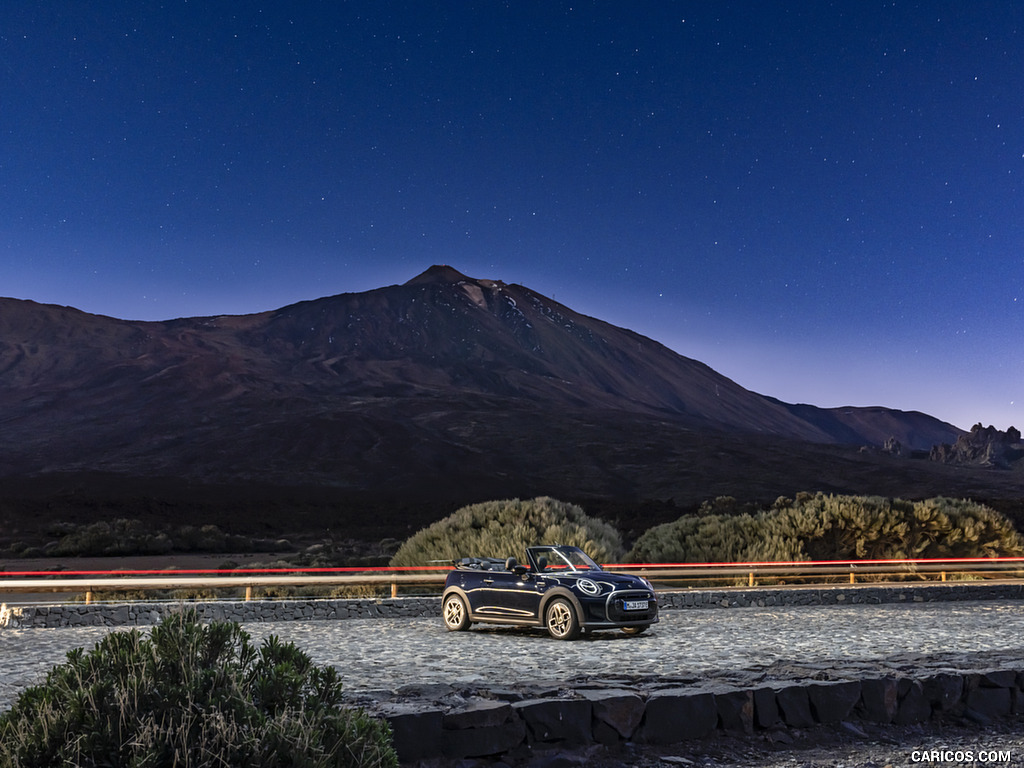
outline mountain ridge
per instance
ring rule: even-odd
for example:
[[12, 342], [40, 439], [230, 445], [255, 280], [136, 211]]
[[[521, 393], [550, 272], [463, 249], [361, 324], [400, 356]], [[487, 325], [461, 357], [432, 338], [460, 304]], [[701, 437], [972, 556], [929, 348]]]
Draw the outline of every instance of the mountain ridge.
[[450, 266], [435, 265], [402, 284], [317, 298], [258, 313], [144, 321], [122, 320], [19, 299], [0, 299], [0, 420], [6, 437], [0, 450], [0, 477], [35, 477], [72, 473], [105, 473], [126, 477], [176, 477], [199, 483], [248, 483], [335, 488], [350, 493], [477, 500], [507, 495], [547, 494], [573, 498], [692, 499], [733, 491], [763, 494], [823, 490], [899, 493], [904, 488], [966, 489], [977, 480], [925, 462], [893, 464], [880, 448], [891, 439], [918, 453], [957, 439], [961, 430], [926, 414], [882, 408], [824, 408], [790, 404], [752, 392], [705, 365], [640, 334], [582, 314], [522, 285], [469, 277]]
[[[14, 312], [0, 304], [0, 389], [7, 391], [22, 385], [94, 387], [104, 365], [107, 377], [119, 375], [144, 387], [174, 375], [221, 398], [233, 387], [239, 393], [275, 378], [352, 393], [393, 385], [400, 392], [449, 390], [553, 401], [562, 405], [669, 414], [701, 426], [771, 434], [816, 442], [880, 443], [891, 435], [917, 449], [956, 439], [961, 430], [921, 413], [914, 417], [915, 429], [903, 429], [903, 412], [890, 409], [821, 408], [791, 404], [753, 393], [702, 363], [679, 354], [642, 335], [578, 313], [523, 286], [467, 277], [450, 266], [436, 265], [401, 285], [318, 298], [259, 313], [185, 318], [163, 321], [128, 321], [85, 313], [73, 308], [27, 302], [28, 311]], [[888, 423], [884, 437], [874, 423], [868, 429], [840, 416], [845, 413], [884, 415]], [[21, 340], [10, 318], [22, 317]], [[39, 356], [48, 348], [57, 354]]]

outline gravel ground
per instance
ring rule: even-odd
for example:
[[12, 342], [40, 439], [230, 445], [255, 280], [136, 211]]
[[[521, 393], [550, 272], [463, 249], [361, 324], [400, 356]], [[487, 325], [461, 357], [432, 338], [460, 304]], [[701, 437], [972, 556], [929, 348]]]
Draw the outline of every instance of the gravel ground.
[[[661, 623], [642, 636], [628, 637], [619, 632], [597, 633], [572, 643], [557, 642], [536, 631], [475, 627], [467, 633], [446, 633], [438, 619], [406, 619], [257, 623], [244, 625], [257, 641], [272, 633], [303, 648], [317, 663], [337, 665], [353, 704], [398, 697], [405, 700], [515, 686], [558, 688], [604, 683], [641, 690], [713, 680], [736, 685], [786, 679], [837, 679], [946, 670], [1024, 667], [1024, 602], [990, 602], [680, 610], [663, 612]], [[929, 765], [1024, 766], [1024, 722], [1019, 718], [985, 728], [969, 723], [949, 723], [927, 728], [880, 728], [859, 722], [836, 729], [759, 733], [743, 740], [725, 736], [671, 747], [624, 746], [615, 751], [598, 748], [569, 753], [523, 753], [506, 756], [504, 765], [549, 768], [567, 766], [651, 768], [670, 765], [781, 768], [875, 768]], [[91, 628], [0, 630], [0, 710], [10, 706], [19, 690], [38, 681], [74, 647], [91, 647], [111, 629]], [[458, 766], [501, 766], [493, 761], [465, 761]], [[425, 767], [448, 768], [451, 763], [425, 763]]]
[[[677, 610], [662, 612], [662, 621], [642, 636], [629, 637], [619, 632], [598, 632], [569, 644], [549, 639], [543, 632], [481, 626], [464, 633], [447, 632], [438, 618], [248, 623], [244, 627], [257, 641], [272, 633], [303, 648], [317, 663], [334, 665], [340, 670], [346, 688], [354, 697], [373, 696], [414, 686], [447, 685], [464, 688], [507, 687], [512, 681], [542, 685], [595, 682], [694, 682], [704, 678], [737, 684], [824, 675], [832, 679], [859, 678], [885, 671], [933, 667], [975, 669], [1024, 660], [1024, 602], [975, 602]], [[9, 706], [17, 690], [39, 679], [73, 647], [91, 647], [112, 629], [99, 627], [0, 630], [0, 654], [5, 670], [0, 677], [0, 708]]]

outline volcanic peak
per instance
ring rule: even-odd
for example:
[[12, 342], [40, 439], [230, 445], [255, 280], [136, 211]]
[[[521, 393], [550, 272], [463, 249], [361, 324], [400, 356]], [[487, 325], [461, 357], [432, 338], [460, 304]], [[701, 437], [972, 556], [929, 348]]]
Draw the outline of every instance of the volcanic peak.
[[449, 265], [433, 265], [420, 274], [406, 282], [405, 285], [418, 285], [440, 283], [478, 282], [468, 277]]

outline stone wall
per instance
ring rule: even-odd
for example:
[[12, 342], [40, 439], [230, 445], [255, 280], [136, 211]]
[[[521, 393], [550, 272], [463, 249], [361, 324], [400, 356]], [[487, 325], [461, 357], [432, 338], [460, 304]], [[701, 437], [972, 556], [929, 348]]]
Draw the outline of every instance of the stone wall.
[[841, 605], [988, 600], [1024, 600], [1024, 583], [949, 582], [933, 583], [908, 586], [847, 586], [792, 588], [748, 588], [717, 590], [690, 590], [658, 593], [661, 609], [694, 608], [795, 606], [806, 605]]
[[[0, 628], [47, 628], [67, 626], [127, 626], [156, 624], [165, 616], [188, 607], [196, 610], [204, 620], [261, 621], [330, 620], [422, 617], [440, 615], [439, 597], [376, 598], [188, 602], [74, 603], [0, 606]], [[701, 589], [658, 593], [662, 610], [706, 608], [865, 604], [1000, 599], [1024, 600], [1024, 584], [988, 584], [984, 582], [963, 582], [906, 586], [880, 586], [736, 589], [707, 590]]]
[[391, 725], [397, 750], [403, 762], [427, 759], [459, 759], [543, 749], [570, 748], [595, 744], [612, 745], [627, 741], [654, 744], [670, 744], [708, 737], [718, 732], [742, 735], [796, 728], [845, 724], [855, 731], [857, 722], [903, 725], [953, 718], [984, 724], [1000, 718], [1024, 715], [1024, 660], [1020, 669], [1002, 669], [973, 673], [944, 672], [917, 678], [912, 676], [872, 678], [856, 681], [774, 683], [748, 689], [720, 686], [667, 688], [644, 695], [633, 690], [612, 688], [575, 691], [571, 697], [510, 700], [479, 698], [454, 711], [420, 705], [394, 705], [380, 713]]
[[440, 601], [438, 596], [383, 599], [325, 599], [248, 601], [95, 603], [87, 605], [82, 603], [68, 603], [48, 605], [0, 605], [0, 628], [49, 628], [71, 626], [128, 626], [157, 624], [167, 615], [193, 608], [203, 620], [227, 620], [241, 622], [269, 622], [303, 620], [338, 620], [422, 617], [440, 615]]

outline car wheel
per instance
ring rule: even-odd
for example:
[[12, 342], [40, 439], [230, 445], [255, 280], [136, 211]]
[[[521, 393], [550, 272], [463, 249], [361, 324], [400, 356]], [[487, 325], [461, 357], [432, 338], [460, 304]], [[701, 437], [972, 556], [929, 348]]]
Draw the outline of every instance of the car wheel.
[[574, 640], [580, 635], [580, 627], [578, 618], [575, 610], [571, 603], [563, 599], [555, 599], [550, 602], [545, 611], [546, 626], [551, 637], [561, 640]]
[[632, 627], [623, 627], [622, 630], [625, 634], [630, 635], [637, 635], [641, 634], [647, 630], [649, 626], [634, 626]]
[[455, 594], [451, 594], [445, 598], [443, 605], [443, 618], [446, 628], [450, 631], [463, 631], [469, 628], [470, 624], [469, 616], [465, 603], [462, 598]]

